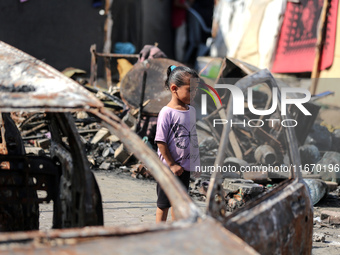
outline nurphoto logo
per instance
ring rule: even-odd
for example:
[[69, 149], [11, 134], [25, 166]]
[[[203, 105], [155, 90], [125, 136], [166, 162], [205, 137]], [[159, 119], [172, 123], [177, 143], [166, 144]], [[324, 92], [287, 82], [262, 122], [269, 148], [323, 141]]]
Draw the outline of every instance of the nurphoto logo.
[[[254, 99], [253, 90], [251, 87], [247, 89], [247, 107], [253, 115], [261, 116], [273, 114], [280, 103], [281, 115], [287, 115], [287, 105], [295, 105], [305, 116], [310, 116], [311, 114], [303, 104], [308, 102], [311, 98], [311, 94], [306, 88], [286, 87], [281, 88], [281, 101], [278, 100], [278, 88], [273, 88], [271, 92], [272, 98], [271, 106], [267, 109], [256, 109], [254, 105]], [[198, 88], [207, 93], [205, 94], [201, 94], [201, 115], [207, 115], [207, 95], [209, 95], [213, 101], [218, 110], [222, 105], [222, 101], [216, 89], [230, 90], [230, 97], [232, 97], [233, 115], [245, 115], [245, 97], [241, 89], [232, 84], [216, 84], [214, 88], [204, 83], [203, 88]], [[250, 127], [262, 127], [266, 120], [272, 127], [275, 122], [280, 122], [283, 127], [294, 127], [298, 124], [296, 120], [292, 119], [286, 119], [281, 121], [280, 119], [254, 119], [235, 122], [231, 119], [230, 120], [224, 119], [213, 119], [213, 126], [224, 124], [237, 125], [241, 125], [246, 126], [246, 124]], [[288, 98], [288, 93], [300, 94], [304, 97], [296, 98]]]

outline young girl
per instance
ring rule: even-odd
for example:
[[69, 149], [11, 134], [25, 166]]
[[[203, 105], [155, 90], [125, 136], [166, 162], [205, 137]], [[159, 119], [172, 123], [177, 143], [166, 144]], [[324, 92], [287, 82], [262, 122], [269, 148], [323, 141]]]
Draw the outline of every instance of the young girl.
[[[158, 147], [158, 155], [161, 160], [179, 179], [188, 191], [190, 175], [190, 171], [195, 171], [200, 165], [200, 161], [196, 129], [196, 112], [194, 107], [190, 106], [190, 98], [194, 98], [197, 88], [198, 83], [190, 84], [190, 80], [194, 78], [199, 79], [198, 74], [193, 70], [187, 67], [181, 66], [169, 66], [167, 72], [167, 78], [164, 85], [171, 91], [172, 96], [171, 100], [160, 112], [158, 117], [155, 141]], [[169, 209], [171, 205], [167, 197], [161, 187], [157, 183], [157, 193], [158, 197], [157, 201], [156, 222], [166, 221]], [[174, 221], [174, 215], [172, 212], [172, 218]]]

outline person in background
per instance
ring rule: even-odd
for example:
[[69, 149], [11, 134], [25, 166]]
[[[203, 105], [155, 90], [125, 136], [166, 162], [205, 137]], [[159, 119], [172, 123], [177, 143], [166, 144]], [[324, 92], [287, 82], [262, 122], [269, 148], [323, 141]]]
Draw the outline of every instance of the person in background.
[[[187, 17], [187, 45], [183, 59], [183, 63], [190, 66], [194, 66], [196, 61], [196, 57], [200, 56], [204, 56], [209, 53], [209, 49], [206, 45], [207, 38], [211, 36], [211, 32], [212, 22], [214, 7], [214, 0], [195, 0], [193, 3], [191, 9], [198, 15], [194, 15], [190, 10]], [[204, 27], [207, 27], [204, 30], [202, 23], [204, 23]]]
[[187, 10], [193, 2], [194, 0], [187, 1], [185, 0], [173, 0], [172, 3], [172, 10], [171, 21], [173, 37], [173, 46], [175, 59], [180, 62], [183, 62], [184, 52], [187, 40], [187, 28], [186, 30], [187, 22]]

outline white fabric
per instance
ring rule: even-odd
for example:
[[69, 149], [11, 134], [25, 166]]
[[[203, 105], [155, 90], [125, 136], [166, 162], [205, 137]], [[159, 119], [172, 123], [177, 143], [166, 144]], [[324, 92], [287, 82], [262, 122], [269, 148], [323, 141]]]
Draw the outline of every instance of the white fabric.
[[214, 22], [218, 22], [219, 30], [211, 48], [211, 55], [215, 57], [230, 57], [237, 58], [261, 68], [269, 68], [275, 48], [281, 25], [281, 23], [287, 0], [220, 0], [218, 4], [215, 8], [214, 17]]

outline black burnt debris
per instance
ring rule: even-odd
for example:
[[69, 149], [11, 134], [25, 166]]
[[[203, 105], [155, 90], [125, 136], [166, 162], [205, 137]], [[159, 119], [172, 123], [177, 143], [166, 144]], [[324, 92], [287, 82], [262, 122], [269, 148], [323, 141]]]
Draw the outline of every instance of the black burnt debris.
[[[214, 111], [209, 115], [198, 120], [196, 124], [200, 141], [201, 170], [202, 174], [199, 179], [194, 179], [190, 188], [190, 194], [200, 200], [205, 200], [210, 177], [214, 171], [222, 171], [222, 177], [225, 183], [242, 181], [242, 185], [227, 186], [223, 184], [224, 196], [227, 210], [231, 212], [271, 190], [282, 182], [290, 177], [289, 170], [292, 166], [288, 162], [289, 145], [285, 141], [283, 133], [284, 128], [279, 121], [281, 113], [277, 111], [269, 116], [262, 116], [257, 120], [247, 109], [243, 120], [240, 116], [232, 116], [233, 123], [245, 123], [231, 126], [229, 137], [229, 144], [225, 150], [225, 158], [220, 168], [215, 168], [214, 163], [219, 151], [223, 125], [216, 125], [213, 120], [220, 119], [226, 111], [228, 103], [228, 97], [224, 97], [222, 108]], [[330, 169], [328, 165], [337, 166], [339, 160], [337, 155], [338, 129], [331, 132], [315, 120], [320, 108], [312, 102], [307, 107], [312, 113], [312, 117], [308, 118], [300, 113], [298, 109], [291, 107], [290, 113], [296, 123], [300, 123], [295, 129], [298, 138], [295, 142], [299, 149], [301, 164], [299, 168], [304, 178], [309, 179], [307, 185], [312, 192], [319, 182], [323, 182], [322, 188], [316, 192], [323, 195], [313, 202], [318, 203], [322, 197], [327, 197], [329, 190], [324, 188], [330, 182], [339, 184], [339, 173]], [[108, 129], [102, 126], [96, 119], [85, 112], [76, 112], [72, 114], [92, 170], [97, 169], [130, 173], [133, 178], [153, 178], [147, 169], [125, 147], [115, 135], [111, 135]], [[136, 131], [150, 148], [156, 149], [153, 139], [155, 128], [155, 124], [153, 95], [145, 92], [144, 110], [137, 101], [141, 99], [142, 90], [135, 89], [121, 93], [121, 87], [112, 87], [108, 89], [90, 85], [81, 78], [83, 86], [103, 102], [105, 106], [119, 116], [128, 127]], [[50, 133], [45, 129], [47, 124], [39, 118], [41, 114], [30, 116], [19, 116], [27, 119], [19, 126], [28, 152], [43, 155], [50, 145], [49, 139]], [[273, 97], [268, 90], [259, 90], [255, 91], [253, 104], [255, 108], [264, 109], [268, 106], [268, 99]], [[130, 83], [150, 67], [144, 66], [144, 68], [132, 70], [126, 76]], [[234, 64], [234, 69], [222, 72], [223, 78], [228, 78], [229, 73], [233, 74], [238, 66]], [[247, 185], [262, 188], [246, 191], [243, 185]], [[247, 75], [240, 70], [236, 82]], [[154, 82], [147, 80], [145, 86], [156, 86]], [[134, 84], [141, 84], [143, 80], [136, 80]], [[259, 127], [253, 128], [259, 123], [265, 123]], [[124, 88], [126, 81], [121, 79]], [[144, 113], [147, 105], [150, 110]], [[140, 109], [144, 112], [141, 118]], [[135, 98], [131, 102], [131, 96]], [[79, 80], [75, 75], [74, 79]]]
[[[258, 119], [254, 119], [254, 115], [246, 110], [244, 117], [232, 116], [229, 120], [237, 123], [230, 128], [229, 143], [225, 150], [225, 158], [222, 165], [217, 168], [214, 164], [219, 151], [219, 145], [221, 140], [223, 125], [217, 125], [212, 120], [221, 119], [227, 109], [229, 95], [224, 97], [222, 107], [214, 111], [209, 115], [198, 119], [197, 123], [202, 174], [200, 178], [193, 181], [189, 193], [200, 200], [205, 200], [210, 177], [214, 171], [222, 170], [222, 177], [225, 182], [237, 182], [242, 179], [248, 185], [260, 186], [261, 190], [245, 192], [244, 188], [234, 185], [232, 189], [223, 185], [225, 202], [229, 211], [233, 211], [275, 187], [290, 177], [288, 158], [289, 146], [284, 139], [282, 122], [279, 110], [268, 116], [262, 116]], [[154, 67], [158, 65], [163, 66], [165, 59], [160, 62], [155, 60], [150, 64], [138, 66], [125, 72], [127, 78], [119, 77], [122, 87], [113, 85], [108, 89], [88, 83], [82, 74], [77, 76], [77, 69], [71, 71], [71, 77], [82, 84], [85, 88], [103, 102], [105, 107], [109, 109], [122, 119], [125, 124], [140, 135], [148, 146], [156, 150], [153, 140], [155, 129], [155, 116], [159, 110], [154, 101], [156, 93], [151, 89], [157, 85], [152, 76], [157, 79], [160, 68]], [[296, 145], [299, 149], [301, 164], [299, 168], [304, 178], [314, 180], [330, 182], [339, 184], [339, 173], [330, 169], [328, 165], [336, 167], [339, 162], [337, 151], [339, 151], [338, 140], [339, 128], [331, 132], [316, 120], [320, 107], [311, 102], [306, 104], [306, 108], [313, 113], [311, 117], [306, 117], [295, 107], [291, 107], [289, 112], [293, 120], [300, 124], [295, 127], [297, 138]], [[125, 147], [115, 135], [110, 134], [109, 130], [101, 125], [96, 119], [85, 112], [76, 112], [72, 114], [92, 170], [97, 169], [130, 173], [135, 178], [153, 178], [147, 169]], [[50, 145], [49, 139], [50, 134], [46, 128], [47, 123], [40, 119], [43, 114], [37, 114], [30, 116], [15, 117], [26, 120], [19, 125], [28, 152], [43, 155]], [[234, 63], [227, 59], [230, 68], [222, 70], [220, 78], [233, 77], [234, 83], [247, 76], [246, 71]], [[257, 109], [266, 109], [269, 105], [269, 99], [273, 97], [268, 90], [260, 89], [254, 91], [253, 105]], [[142, 90], [140, 77], [150, 67], [152, 71], [146, 82], [145, 98], [141, 99]], [[328, 189], [317, 191], [327, 197]], [[4, 91], [11, 90], [15, 87], [4, 87]], [[99, 56], [105, 55], [92, 51]], [[140, 110], [144, 111], [141, 118]], [[133, 89], [129, 84], [135, 84]], [[142, 100], [142, 104], [137, 102]]]
[[19, 93], [23, 93], [34, 92], [35, 90], [34, 86], [32, 85], [23, 85], [15, 86], [17, 85], [12, 85], [10, 86], [0, 86], [0, 92], [6, 92]]

